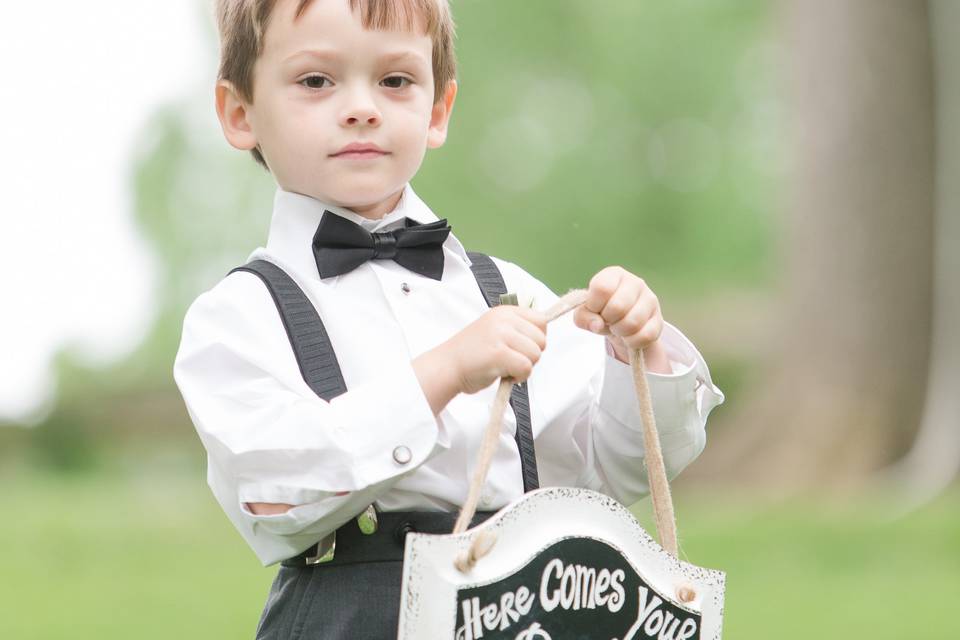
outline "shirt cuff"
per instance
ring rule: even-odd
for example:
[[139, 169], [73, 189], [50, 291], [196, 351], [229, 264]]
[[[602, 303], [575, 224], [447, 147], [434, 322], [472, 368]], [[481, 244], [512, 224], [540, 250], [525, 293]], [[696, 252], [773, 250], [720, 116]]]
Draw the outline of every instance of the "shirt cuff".
[[303, 504], [295, 504], [285, 512], [273, 514], [255, 514], [247, 507], [247, 502], [259, 502], [257, 501], [246, 501], [241, 498], [238, 502], [238, 508], [252, 523], [253, 532], [256, 534], [260, 528], [272, 534], [284, 536], [299, 533], [327, 514], [333, 512], [342, 504], [352, 500], [349, 495], [330, 497], [321, 502], [315, 502]]
[[[713, 385], [706, 363], [691, 341], [672, 325], [664, 321], [664, 327], [660, 339], [667, 353], [673, 371], [669, 374], [657, 373], [648, 371], [646, 375], [659, 430], [664, 433], [684, 428], [694, 413], [704, 419], [713, 407], [723, 402], [724, 397], [721, 391]], [[642, 430], [642, 421], [631, 368], [629, 364], [620, 361], [608, 351], [605, 366], [603, 384], [599, 400], [600, 406], [620, 423], [631, 429]]]

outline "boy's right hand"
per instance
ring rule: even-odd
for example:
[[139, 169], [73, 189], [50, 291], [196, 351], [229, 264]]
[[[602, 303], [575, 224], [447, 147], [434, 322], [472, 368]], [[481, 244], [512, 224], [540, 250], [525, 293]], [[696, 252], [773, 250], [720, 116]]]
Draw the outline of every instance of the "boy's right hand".
[[487, 387], [500, 377], [511, 377], [517, 382], [523, 382], [529, 377], [545, 346], [547, 317], [542, 312], [513, 305], [500, 305], [491, 309], [445, 342], [415, 358], [411, 363], [434, 415], [438, 415], [454, 396], [460, 393], [475, 393]]
[[516, 382], [523, 382], [530, 376], [546, 345], [547, 316], [541, 312], [513, 305], [500, 305], [492, 308], [444, 343], [461, 392], [472, 394], [484, 389], [500, 377], [511, 377]]

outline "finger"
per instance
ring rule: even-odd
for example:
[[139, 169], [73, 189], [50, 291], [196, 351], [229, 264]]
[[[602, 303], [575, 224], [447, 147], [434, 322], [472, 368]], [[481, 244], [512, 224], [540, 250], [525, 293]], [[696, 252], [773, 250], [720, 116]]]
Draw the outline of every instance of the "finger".
[[510, 350], [505, 362], [507, 374], [518, 382], [523, 382], [531, 375], [534, 365], [539, 361], [540, 351], [532, 340], [523, 335], [515, 335], [512, 341], [508, 346]]
[[613, 325], [621, 320], [636, 306], [646, 286], [642, 279], [633, 276], [623, 278], [618, 287], [599, 313], [608, 324]]
[[522, 318], [514, 325], [515, 330], [519, 333], [531, 339], [538, 345], [541, 350], [546, 348], [546, 323], [542, 326], [538, 323], [529, 322]]
[[591, 280], [588, 286], [587, 298], [583, 306], [595, 313], [600, 313], [609, 299], [617, 289], [626, 271], [619, 267], [607, 267], [598, 272]]
[[546, 314], [539, 311], [512, 306], [508, 307], [502, 305], [505, 309], [509, 326], [514, 330], [528, 336], [539, 344], [545, 345], [546, 330], [548, 325]]
[[548, 318], [546, 314], [538, 310], [529, 308], [516, 307], [520, 317], [521, 317], [528, 322], [533, 324], [544, 332], [547, 330]]
[[643, 326], [647, 323], [654, 314], [656, 310], [656, 301], [650, 296], [642, 296], [627, 313], [619, 321], [615, 322], [610, 325], [610, 330], [613, 335], [624, 337], [625, 336], [630, 336], [640, 331]]
[[630, 336], [623, 338], [625, 343], [633, 349], [645, 349], [659, 338], [662, 332], [663, 326], [662, 314], [656, 313], [641, 327], [639, 331]]
[[489, 312], [498, 314], [513, 327], [518, 327], [523, 324], [533, 325], [542, 331], [546, 331], [548, 320], [547, 315], [540, 311], [533, 309], [520, 307], [515, 305], [506, 305], [502, 304], [494, 307]]
[[533, 372], [533, 366], [531, 361], [522, 355], [514, 352], [508, 365], [507, 370], [507, 377], [512, 378], [514, 383], [521, 383], [527, 380]]
[[589, 310], [582, 304], [575, 310], [573, 319], [576, 326], [582, 329], [603, 335], [610, 334], [609, 329], [603, 319], [600, 315]]
[[526, 335], [518, 334], [514, 334], [508, 341], [507, 344], [509, 348], [527, 358], [530, 362], [534, 364], [540, 360], [542, 350], [535, 340]]

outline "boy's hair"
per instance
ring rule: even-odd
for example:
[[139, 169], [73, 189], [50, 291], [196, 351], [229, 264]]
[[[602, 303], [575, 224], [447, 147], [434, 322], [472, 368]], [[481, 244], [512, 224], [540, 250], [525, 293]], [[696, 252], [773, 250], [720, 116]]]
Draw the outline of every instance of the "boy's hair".
[[[456, 77], [456, 64], [453, 43], [455, 29], [447, 0], [348, 0], [352, 12], [359, 11], [363, 28], [370, 29], [413, 30], [417, 16], [423, 21], [433, 44], [432, 55], [432, 66], [434, 81], [434, 104], [441, 100], [448, 82]], [[277, 0], [216, 0], [216, 15], [221, 47], [221, 57], [218, 78], [231, 82], [241, 97], [249, 104], [253, 103], [253, 75], [254, 63], [262, 53], [264, 35]], [[295, 19], [300, 18], [312, 0], [297, 0], [298, 4]], [[267, 170], [269, 169], [259, 149], [255, 148], [251, 152], [255, 160]]]

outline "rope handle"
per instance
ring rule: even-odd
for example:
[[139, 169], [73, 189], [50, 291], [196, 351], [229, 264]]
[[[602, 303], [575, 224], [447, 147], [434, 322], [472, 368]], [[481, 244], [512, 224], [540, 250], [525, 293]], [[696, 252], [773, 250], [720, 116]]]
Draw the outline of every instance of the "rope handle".
[[[678, 548], [674, 510], [652, 406], [643, 355], [641, 349], [630, 349], [629, 357], [642, 419], [646, 466], [660, 544], [667, 552], [676, 557]], [[480, 493], [488, 472], [514, 382], [513, 378], [501, 378], [478, 454], [477, 466], [465, 501], [453, 530], [454, 534], [464, 533], [476, 511]], [[474, 536], [469, 550], [455, 560], [455, 564], [461, 572], [467, 572], [473, 567], [478, 559], [489, 553], [495, 541], [487, 536]], [[577, 289], [570, 291], [559, 299], [546, 313], [549, 323], [586, 302], [587, 290]]]

